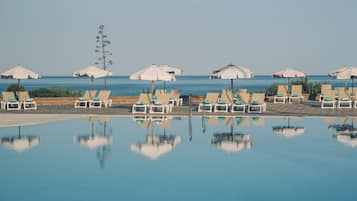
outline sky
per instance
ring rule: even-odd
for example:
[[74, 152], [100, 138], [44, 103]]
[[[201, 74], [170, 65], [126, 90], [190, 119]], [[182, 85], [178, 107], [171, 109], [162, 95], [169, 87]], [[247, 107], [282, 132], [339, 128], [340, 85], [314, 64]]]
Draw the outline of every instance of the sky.
[[95, 52], [97, 29], [100, 24], [105, 25], [105, 31], [112, 43], [109, 47], [114, 64], [110, 69], [114, 75], [128, 75], [151, 64], [166, 64], [181, 68], [186, 75], [207, 75], [216, 69], [231, 63], [251, 68], [258, 75], [269, 75], [286, 67], [290, 66], [312, 75], [325, 75], [330, 71], [346, 65], [357, 65], [357, 11], [357, 1], [353, 0], [219, 0], [140, 0], [59, 0], [0, 0], [0, 72], [19, 64], [45, 75], [70, 75], [75, 71], [94, 64], [97, 57]]

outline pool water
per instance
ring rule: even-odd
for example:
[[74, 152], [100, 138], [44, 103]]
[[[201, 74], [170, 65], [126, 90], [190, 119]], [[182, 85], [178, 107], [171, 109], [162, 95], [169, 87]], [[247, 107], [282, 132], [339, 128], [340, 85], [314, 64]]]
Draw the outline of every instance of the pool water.
[[0, 201], [20, 201], [65, 200], [69, 201], [106, 200], [225, 200], [356, 200], [355, 188], [357, 180], [357, 145], [354, 124], [355, 118], [264, 118], [258, 117], [240, 118], [218, 117], [159, 117], [155, 118], [137, 117], [113, 117], [91, 116], [87, 117], [36, 125], [0, 128], [1, 145], [0, 150], [1, 165], [0, 170]]

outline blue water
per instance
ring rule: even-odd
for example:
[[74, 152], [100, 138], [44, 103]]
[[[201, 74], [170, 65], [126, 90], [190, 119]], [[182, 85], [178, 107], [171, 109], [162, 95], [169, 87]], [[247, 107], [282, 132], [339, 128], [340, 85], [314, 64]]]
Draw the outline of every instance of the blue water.
[[[105, 126], [107, 135], [113, 140], [109, 144], [92, 149], [80, 144], [75, 140], [77, 136], [90, 135], [92, 123], [83, 118], [21, 127], [21, 136], [38, 136], [40, 143], [19, 153], [2, 145], [0, 149], [0, 201], [39, 201], [50, 200], [54, 201], [121, 200], [168, 200], [172, 201], [181, 200], [275, 200], [323, 200], [327, 201], [338, 200], [355, 200], [355, 187], [357, 176], [357, 148], [336, 140], [337, 131], [328, 128], [333, 124], [350, 124], [352, 120], [309, 118], [300, 119], [264, 118], [234, 119], [233, 131], [243, 134], [250, 140], [240, 151], [230, 153], [212, 144], [215, 134], [231, 132], [231, 126], [225, 124], [224, 118], [204, 120], [198, 117], [192, 117], [192, 132], [189, 128], [189, 118], [185, 117], [170, 120], [165, 130], [158, 121], [154, 122], [152, 128], [140, 128], [147, 122], [141, 121], [134, 122], [131, 117], [112, 117], [110, 122], [104, 123], [98, 120], [93, 121], [93, 135], [103, 135]], [[153, 160], [141, 153], [131, 150], [133, 145], [144, 142], [147, 136], [155, 135], [165, 139], [180, 138], [182, 142], [177, 142], [174, 147]], [[304, 132], [299, 135], [289, 137], [273, 132], [272, 126], [304, 127]], [[0, 138], [19, 136], [18, 127], [0, 128]]]
[[[230, 80], [212, 80], [208, 79], [208, 76], [177, 76], [177, 82], [167, 82], [166, 86], [169, 89], [180, 89], [183, 95], [203, 95], [209, 91], [220, 91], [224, 88], [230, 88]], [[44, 87], [55, 87], [68, 88], [82, 91], [90, 89], [90, 79], [83, 77], [84, 78], [64, 77], [43, 77], [42, 79], [36, 80], [22, 80], [21, 83], [29, 90]], [[143, 91], [149, 91], [151, 85], [151, 81], [145, 81], [129, 80], [128, 76], [116, 76], [108, 78], [108, 86], [112, 91], [112, 95], [116, 96], [125, 95], [137, 95]], [[253, 92], [260, 91], [264, 91], [273, 83], [287, 83], [287, 79], [274, 79], [270, 76], [257, 76], [252, 79], [243, 79], [234, 81], [234, 88], [246, 88]], [[335, 80], [327, 76], [310, 76], [309, 79], [313, 82], [322, 82], [327, 81], [334, 86], [344, 86], [344, 80]], [[0, 79], [0, 91], [5, 90], [9, 84], [16, 83], [18, 82], [16, 80], [6, 79]], [[99, 90], [104, 88], [103, 85], [103, 79], [97, 79], [95, 82], [95, 88]], [[157, 82], [157, 88], [163, 88], [163, 82]], [[350, 85], [349, 80], [346, 84]]]

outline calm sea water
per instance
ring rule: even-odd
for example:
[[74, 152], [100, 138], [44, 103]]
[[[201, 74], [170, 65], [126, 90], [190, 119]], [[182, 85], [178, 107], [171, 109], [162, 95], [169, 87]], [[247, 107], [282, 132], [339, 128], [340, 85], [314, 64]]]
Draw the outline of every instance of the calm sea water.
[[[167, 82], [166, 85], [168, 89], [180, 89], [183, 95], [203, 95], [209, 91], [220, 91], [224, 88], [230, 88], [230, 80], [212, 80], [208, 79], [208, 76], [178, 76], [176, 82]], [[36, 80], [24, 80], [20, 82], [29, 90], [44, 87], [55, 87], [68, 88], [82, 91], [90, 89], [90, 79], [85, 77], [81, 78], [67, 77], [43, 77], [42, 79]], [[151, 81], [145, 81], [129, 80], [128, 76], [116, 76], [108, 78], [108, 86], [112, 91], [112, 95], [116, 96], [125, 95], [137, 95], [144, 90], [148, 91], [151, 86]], [[235, 88], [246, 88], [252, 91], [264, 91], [270, 85], [273, 83], [287, 83], [287, 79], [274, 79], [270, 76], [257, 76], [252, 79], [236, 80], [234, 82]], [[335, 80], [327, 76], [310, 76], [309, 79], [314, 82], [322, 82], [327, 81], [335, 86], [344, 86], [344, 80]], [[0, 79], [0, 91], [5, 90], [9, 84], [18, 82], [16, 80], [6, 79]], [[103, 88], [103, 79], [97, 79], [95, 82], [95, 88], [99, 90]], [[157, 88], [163, 88], [163, 82], [156, 82]], [[350, 86], [350, 81], [346, 83]]]
[[[353, 119], [287, 118], [217, 118], [203, 119], [195, 116], [191, 120], [192, 129], [190, 129], [190, 118], [182, 117], [165, 121], [154, 121], [134, 120], [130, 117], [112, 117], [105, 123], [96, 117], [91, 123], [87, 117], [38, 125], [21, 126], [20, 133], [18, 127], [6, 127], [0, 128], [1, 145], [0, 152], [1, 165], [0, 170], [0, 201], [41, 201], [50, 200], [54, 201], [121, 200], [168, 200], [172, 201], [181, 200], [274, 200], [323, 200], [327, 201], [340, 200], [348, 201], [356, 200], [355, 187], [357, 176], [357, 144], [354, 136]], [[95, 143], [89, 140], [92, 134], [109, 140], [99, 140]], [[15, 143], [17, 138], [32, 139], [31, 143]]]

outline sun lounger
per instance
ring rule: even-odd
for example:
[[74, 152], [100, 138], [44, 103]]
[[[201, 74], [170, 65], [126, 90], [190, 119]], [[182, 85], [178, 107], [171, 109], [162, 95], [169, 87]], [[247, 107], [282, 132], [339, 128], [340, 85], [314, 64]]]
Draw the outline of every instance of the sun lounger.
[[263, 93], [254, 93], [253, 92], [252, 97], [250, 104], [248, 106], [248, 113], [264, 113], [262, 112], [266, 111], [265, 94]]
[[90, 100], [88, 102], [89, 108], [101, 108], [102, 106], [107, 107], [111, 107], [112, 103], [112, 101], [113, 100], [109, 99], [111, 91], [109, 90], [101, 90], [100, 92], [99, 90], [98, 96], [94, 97]]
[[37, 104], [29, 95], [28, 91], [20, 91], [16, 92], [16, 93], [21, 104], [24, 110], [37, 110]]
[[352, 104], [353, 108], [357, 108], [357, 88], [348, 88], [350, 89], [346, 92], [349, 94], [352, 101]]
[[337, 108], [352, 108], [352, 99], [351, 99], [349, 94], [348, 93], [345, 89], [346, 88], [342, 88], [341, 87], [337, 88], [337, 93], [338, 99], [337, 104]]
[[209, 92], [208, 94], [207, 92], [205, 99], [199, 104], [198, 108], [198, 112], [203, 112], [201, 111], [207, 112], [211, 112], [213, 111], [213, 107], [215, 103], [217, 103], [219, 95], [220, 94], [216, 93]]
[[302, 85], [292, 85], [291, 94], [289, 97], [289, 101], [290, 105], [292, 103], [299, 103], [304, 101], [304, 98], [302, 94]]
[[14, 92], [2, 92], [2, 96], [1, 107], [7, 110], [19, 110], [21, 109], [21, 105], [19, 101], [15, 98]]
[[79, 97], [79, 99], [75, 101], [74, 107], [77, 108], [87, 108], [88, 104], [88, 101], [93, 99], [93, 96], [94, 98], [97, 92], [96, 90], [86, 90], [83, 96], [84, 97]]
[[237, 94], [237, 97], [233, 102], [231, 106], [231, 112], [240, 112], [244, 113], [246, 110], [246, 108], [250, 101], [250, 93], [249, 93], [245, 90], [241, 91], [240, 89]]
[[223, 89], [221, 95], [222, 96], [218, 99], [217, 103], [214, 104], [214, 111], [217, 112], [228, 112], [229, 107], [232, 103], [233, 102], [233, 98], [232, 91], [227, 89]]
[[148, 109], [152, 102], [152, 95], [148, 93], [140, 93], [140, 94], [137, 101], [136, 102], [132, 107], [132, 113], [140, 113], [144, 114], [148, 112]]
[[332, 88], [331, 84], [322, 84], [321, 87], [321, 92], [319, 101], [321, 102], [323, 99], [324, 95], [326, 92], [327, 91], [333, 90], [332, 89]]
[[150, 106], [150, 110], [149, 113], [154, 114], [162, 114], [167, 113], [172, 111], [172, 105], [169, 104], [169, 99], [167, 94], [163, 93], [158, 93], [157, 98]]
[[288, 98], [288, 85], [278, 85], [277, 92], [277, 93], [274, 97], [274, 104], [279, 103], [285, 104]]
[[321, 108], [335, 108], [336, 104], [335, 95], [336, 95], [335, 90], [330, 90], [332, 89], [328, 90], [326, 89], [324, 92], [322, 101], [321, 102]]
[[183, 98], [180, 98], [181, 94], [181, 92], [177, 90], [174, 89], [170, 91], [169, 96], [169, 103], [173, 105], [173, 106], [177, 105], [175, 106], [181, 106], [183, 103]]

